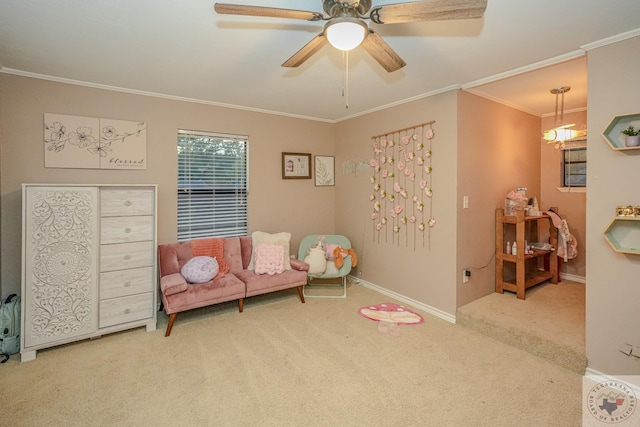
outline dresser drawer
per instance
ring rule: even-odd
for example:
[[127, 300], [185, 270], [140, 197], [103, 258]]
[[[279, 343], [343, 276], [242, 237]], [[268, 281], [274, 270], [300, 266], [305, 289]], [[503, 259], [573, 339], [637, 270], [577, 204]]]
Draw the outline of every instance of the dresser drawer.
[[103, 217], [101, 220], [100, 243], [105, 244], [144, 241], [152, 240], [154, 233], [154, 221], [153, 216], [131, 216], [127, 217]]
[[153, 317], [153, 297], [151, 292], [143, 294], [116, 298], [100, 301], [99, 306], [99, 327], [101, 328], [139, 320]]
[[141, 215], [154, 215], [154, 191], [151, 189], [103, 189], [100, 190], [101, 206], [101, 216], [105, 217], [114, 216]]
[[152, 267], [154, 264], [155, 249], [152, 241], [128, 243], [105, 245], [101, 245], [100, 250], [100, 271], [102, 272], [143, 267]]
[[101, 300], [153, 291], [154, 286], [153, 281], [153, 267], [144, 267], [135, 269], [119, 270], [100, 273], [100, 298]]

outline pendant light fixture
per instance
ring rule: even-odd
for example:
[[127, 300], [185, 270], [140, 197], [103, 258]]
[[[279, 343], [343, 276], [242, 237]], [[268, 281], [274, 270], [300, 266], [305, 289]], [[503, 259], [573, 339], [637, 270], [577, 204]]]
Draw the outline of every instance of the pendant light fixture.
[[586, 130], [581, 130], [569, 129], [575, 126], [575, 124], [571, 124], [563, 125], [564, 117], [564, 96], [566, 92], [570, 91], [571, 87], [569, 86], [561, 86], [550, 90], [550, 93], [555, 95], [555, 101], [554, 128], [543, 132], [543, 139], [547, 141], [550, 144], [556, 144], [556, 148], [564, 148], [567, 141], [586, 136]]

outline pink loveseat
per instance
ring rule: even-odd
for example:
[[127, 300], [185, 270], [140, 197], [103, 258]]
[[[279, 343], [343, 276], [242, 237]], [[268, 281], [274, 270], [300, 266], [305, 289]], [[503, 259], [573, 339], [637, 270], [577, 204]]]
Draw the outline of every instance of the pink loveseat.
[[238, 300], [239, 311], [242, 312], [244, 298], [276, 291], [297, 287], [301, 302], [305, 303], [302, 287], [307, 281], [308, 264], [295, 259], [290, 259], [291, 269], [278, 274], [256, 274], [254, 270], [248, 270], [252, 252], [252, 236], [224, 238], [223, 256], [229, 267], [229, 271], [224, 276], [215, 278], [207, 283], [189, 284], [180, 273], [182, 266], [194, 256], [191, 241], [162, 245], [158, 246], [161, 297], [165, 312], [170, 316], [165, 335], [169, 336], [178, 312], [229, 301]]

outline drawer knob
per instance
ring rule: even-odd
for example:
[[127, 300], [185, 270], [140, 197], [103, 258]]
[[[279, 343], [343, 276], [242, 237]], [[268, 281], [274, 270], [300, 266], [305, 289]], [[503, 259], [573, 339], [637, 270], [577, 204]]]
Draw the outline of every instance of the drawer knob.
[[130, 308], [129, 310], [128, 308], [124, 310], [124, 314], [129, 314], [130, 312]]
[[124, 229], [125, 233], [129, 233], [131, 232], [131, 228], [128, 227]]
[[132, 282], [128, 281], [124, 283], [124, 287], [128, 287], [132, 284], [130, 283]]
[[125, 255], [124, 258], [126, 260], [128, 260], [132, 257], [129, 255]]
[[124, 205], [128, 207], [132, 205], [132, 202], [128, 200], [126, 201], [125, 201]]

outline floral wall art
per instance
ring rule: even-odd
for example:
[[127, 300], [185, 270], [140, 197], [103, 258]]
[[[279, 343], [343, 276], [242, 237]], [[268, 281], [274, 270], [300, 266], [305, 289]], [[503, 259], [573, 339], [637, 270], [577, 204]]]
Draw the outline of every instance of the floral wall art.
[[373, 156], [369, 162], [374, 172], [370, 178], [372, 189], [370, 197], [372, 204], [371, 218], [373, 230], [374, 242], [382, 242], [408, 246], [411, 242], [415, 251], [418, 242], [422, 243], [423, 247], [427, 246], [430, 228], [434, 227], [437, 221], [432, 217], [433, 194], [432, 141], [435, 135], [432, 126], [436, 122], [433, 121], [394, 131], [372, 137]]
[[44, 113], [44, 149], [45, 167], [54, 168], [124, 169], [135, 169], [142, 170], [146, 169], [146, 123], [121, 120]]

